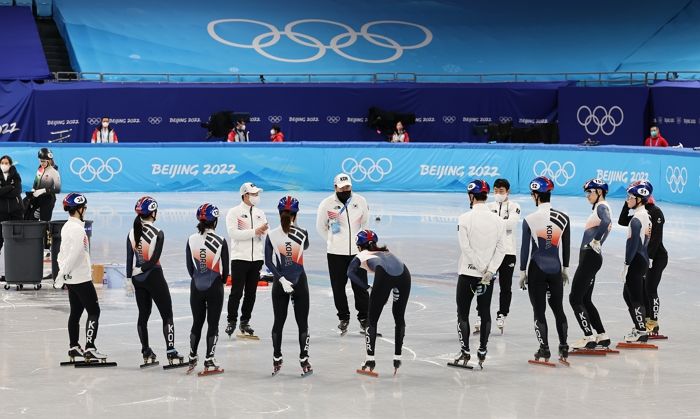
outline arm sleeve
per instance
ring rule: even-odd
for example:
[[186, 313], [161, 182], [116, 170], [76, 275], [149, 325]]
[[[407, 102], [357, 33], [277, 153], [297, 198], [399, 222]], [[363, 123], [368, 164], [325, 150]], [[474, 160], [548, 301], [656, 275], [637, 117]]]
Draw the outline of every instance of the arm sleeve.
[[186, 258], [186, 265], [188, 273], [191, 279], [193, 277], [195, 269], [194, 263], [192, 259], [192, 254], [191, 252], [189, 240], [188, 240], [186, 244], [186, 248], [185, 252]]
[[629, 265], [634, 257], [637, 249], [641, 241], [640, 235], [641, 225], [638, 219], [633, 219], [630, 223], [629, 229], [630, 231], [630, 238], [629, 236], [626, 243], [625, 260], [625, 264]]
[[161, 256], [163, 247], [164, 239], [164, 234], [162, 230], [157, 233], [155, 248], [153, 254], [151, 258], [141, 266], [142, 271], [145, 272], [155, 267], [159, 260]]
[[623, 203], [622, 209], [620, 215], [619, 214], [618, 224], [622, 226], [627, 226], [631, 223], [630, 222], [633, 217], [629, 215], [629, 207], [625, 204], [627, 203]]
[[515, 232], [520, 221], [520, 208], [516, 206], [512, 211], [509, 208], [508, 219], [504, 221], [506, 222], [506, 232]]
[[530, 248], [531, 234], [529, 226], [526, 220], [524, 218], [522, 229], [521, 249], [520, 256], [520, 271], [525, 271], [526, 270], [529, 257]]
[[460, 247], [460, 253], [462, 258], [469, 255], [471, 251], [470, 241], [468, 236], [468, 232], [465, 226], [458, 223], [458, 239]]
[[126, 275], [127, 279], [132, 277], [133, 265], [134, 254], [129, 237], [130, 236], [127, 236], [126, 243], [126, 256], [127, 254], [126, 263]]
[[68, 243], [68, 256], [65, 261], [63, 267], [61, 267], [61, 271], [65, 274], [70, 274], [73, 270], [79, 259], [81, 255], [82, 250], [82, 246], [75, 246], [74, 241], [78, 238], [69, 237]]
[[570, 237], [571, 235], [570, 220], [568, 216], [566, 218], [567, 223], [563, 232], [562, 239], [562, 266], [568, 268], [570, 260]]
[[657, 207], [650, 213], [651, 223], [651, 235], [648, 246], [648, 254], [651, 259], [654, 259], [662, 243], [663, 237], [663, 226], [665, 222], [664, 216], [661, 210]]
[[227, 140], [227, 142], [232, 143], [230, 142], [235, 142], [235, 133], [233, 129], [228, 133]]
[[324, 240], [324, 241], [328, 239], [328, 219], [325, 208], [325, 201], [326, 200], [322, 201], [317, 210], [316, 224], [316, 228], [319, 234]]
[[14, 185], [8, 184], [8, 185], [1, 187], [0, 188], [0, 196], [4, 196], [11, 192], [14, 188]]
[[223, 241], [221, 252], [221, 256], [220, 260], [222, 264], [222, 281], [226, 284], [227, 280], [230, 273], [230, 263], [228, 245], [226, 240]]
[[282, 275], [275, 264], [273, 259], [274, 255], [274, 250], [270, 239], [268, 235], [265, 242], [265, 252], [264, 258], [265, 264], [272, 274], [275, 280], [279, 279]]
[[404, 142], [408, 143], [409, 141], [410, 143], [410, 138], [408, 132], [409, 131], [404, 131]]
[[309, 247], [310, 246], [309, 237], [308, 231], [304, 230], [303, 230], [305, 234], [305, 240], [303, 246], [304, 250], [307, 250]]
[[600, 241], [604, 237], [608, 230], [611, 223], [611, 217], [609, 209], [606, 205], [599, 205], [597, 208], [597, 215], [601, 221], [598, 227], [594, 236], [595, 240]]
[[48, 192], [54, 195], [59, 194], [61, 191], [61, 179], [60, 174], [57, 169], [56, 171], [55, 168], [52, 174], [52, 184], [50, 188], [47, 188], [47, 192]]
[[91, 143], [95, 143], [96, 142], [97, 132], [99, 131], [95, 130], [94, 130], [91, 137]]
[[502, 262], [505, 255], [506, 226], [506, 222], [501, 222], [501, 225], [499, 229], [498, 238], [496, 244], [495, 250], [488, 267], [487, 266], [487, 271], [494, 273], [496, 273]]
[[113, 131], [113, 141], [114, 143], [118, 143], [118, 139], [117, 132], [113, 130], [112, 133]]
[[255, 235], [255, 230], [253, 229], [239, 230], [237, 224], [238, 220], [234, 211], [233, 215], [230, 211], [229, 215], [232, 215], [232, 217], [227, 216], [226, 222], [227, 226], [227, 230], [229, 235], [232, 239], [237, 241], [246, 240], [252, 239]]
[[359, 272], [362, 268], [361, 267], [361, 263], [359, 258], [355, 257], [350, 263], [347, 270], [347, 275], [350, 280], [354, 283], [359, 286], [363, 289], [368, 289], [369, 287], [368, 282], [365, 275], [360, 275]]
[[361, 229], [364, 230], [369, 228], [368, 221], [369, 223], [369, 207], [366, 201], [364, 201], [364, 207], [362, 211], [361, 225]]

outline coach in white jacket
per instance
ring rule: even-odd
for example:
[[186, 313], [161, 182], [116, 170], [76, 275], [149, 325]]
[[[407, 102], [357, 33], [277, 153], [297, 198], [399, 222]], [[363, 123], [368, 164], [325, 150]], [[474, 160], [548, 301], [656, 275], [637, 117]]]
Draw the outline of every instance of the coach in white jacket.
[[[322, 201], [317, 212], [316, 229], [327, 244], [327, 256], [329, 273], [337, 315], [340, 321], [338, 327], [343, 336], [347, 331], [350, 317], [350, 313], [345, 288], [348, 280], [347, 273], [348, 266], [358, 252], [356, 244], [356, 234], [368, 227], [369, 211], [366, 200], [360, 195], [352, 192], [352, 183], [349, 175], [342, 173], [335, 176], [334, 183], [335, 193]], [[355, 307], [358, 312], [357, 317], [364, 331], [368, 327], [368, 308], [369, 296], [368, 291], [351, 282], [355, 300]], [[363, 269], [362, 275], [367, 275]]]
[[226, 333], [230, 336], [235, 329], [237, 323], [239, 303], [245, 290], [241, 312], [240, 332], [245, 335], [253, 335], [254, 331], [250, 328], [249, 324], [256, 297], [257, 284], [260, 278], [260, 272], [264, 259], [264, 245], [268, 224], [264, 212], [257, 207], [260, 201], [260, 194], [263, 190], [252, 183], [248, 182], [240, 186], [241, 204], [229, 210], [226, 217], [226, 224], [228, 233], [231, 239], [231, 266], [230, 273], [232, 281], [231, 291], [228, 302], [228, 309]]
[[458, 236], [460, 248], [459, 274], [456, 293], [458, 320], [458, 332], [461, 348], [460, 353], [453, 363], [458, 366], [465, 365], [470, 358], [469, 345], [469, 311], [473, 296], [477, 295], [477, 310], [481, 318], [482, 324], [480, 336], [480, 345], [477, 353], [480, 365], [485, 359], [487, 351], [487, 344], [491, 326], [490, 306], [493, 288], [492, 282], [494, 274], [503, 260], [505, 252], [505, 222], [486, 206], [489, 189], [487, 181], [476, 179], [468, 184], [467, 191], [472, 210], [461, 215], [458, 220]]

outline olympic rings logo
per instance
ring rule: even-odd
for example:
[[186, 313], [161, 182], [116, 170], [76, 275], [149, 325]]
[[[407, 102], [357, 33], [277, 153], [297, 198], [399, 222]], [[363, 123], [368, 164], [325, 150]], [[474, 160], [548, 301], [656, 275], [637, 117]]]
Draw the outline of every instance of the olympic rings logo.
[[332, 124], [336, 124], [340, 122], [340, 117], [338, 116], [327, 116], [326, 119], [328, 123]]
[[393, 166], [391, 161], [387, 158], [381, 158], [375, 161], [368, 157], [360, 159], [359, 161], [353, 158], [346, 158], [341, 165], [343, 173], [347, 173], [355, 182], [361, 182], [367, 179], [374, 183], [379, 182], [392, 171]]
[[501, 116], [500, 118], [499, 116], [499, 122], [501, 123], [505, 123], [512, 122], [512, 117]]
[[282, 120], [282, 116], [277, 115], [275, 116], [268, 116], [268, 121], [271, 123], [276, 124], [281, 122]]
[[587, 106], [579, 106], [577, 113], [577, 120], [580, 125], [585, 128], [586, 132], [590, 135], [595, 135], [600, 132], [607, 136], [612, 135], [617, 127], [621, 125], [624, 119], [624, 114], [622, 110], [619, 106], [613, 106], [608, 109], [602, 106], [597, 106], [592, 110]]
[[148, 117], [148, 122], [152, 125], [159, 125], [162, 121], [162, 117]]
[[563, 164], [558, 161], [552, 161], [548, 163], [542, 160], [536, 161], [533, 166], [533, 171], [536, 176], [545, 176], [551, 179], [557, 186], [565, 186], [575, 175], [576, 167], [571, 161], [567, 161]]
[[101, 121], [101, 119], [99, 118], [87, 118], [87, 121], [89, 125], [98, 125]]
[[452, 124], [456, 122], [456, 116], [452, 115], [446, 115], [448, 116], [443, 116], [442, 119], [445, 124]]
[[[209, 22], [207, 29], [210, 36], [215, 40], [225, 45], [245, 49], [253, 49], [259, 54], [269, 59], [289, 63], [300, 63], [317, 61], [325, 55], [329, 48], [338, 55], [352, 61], [374, 64], [387, 63], [397, 60], [403, 55], [404, 51], [421, 48], [431, 43], [433, 36], [432, 32], [424, 26], [409, 22], [393, 20], [385, 20], [368, 22], [361, 27], [359, 32], [346, 24], [330, 20], [320, 19], [302, 19], [287, 23], [282, 31], [273, 25], [265, 22], [249, 19], [220, 19]], [[249, 44], [236, 43], [223, 38], [215, 32], [217, 25], [227, 23], [246, 23], [259, 25], [269, 30], [258, 35]], [[415, 27], [423, 32], [424, 38], [421, 42], [411, 45], [401, 45], [393, 39], [384, 35], [369, 32], [370, 28], [377, 25], [401, 25]], [[276, 45], [283, 35], [297, 44], [318, 50], [315, 54], [309, 57], [299, 59], [278, 57], [267, 52], [265, 48]], [[355, 57], [342, 50], [357, 43], [358, 35], [373, 45], [395, 51], [388, 58], [374, 59]], [[340, 27], [346, 31], [333, 37], [327, 45], [320, 40], [313, 36], [295, 31], [294, 29], [298, 24], [321, 23]]]
[[683, 193], [685, 185], [687, 184], [688, 177], [688, 173], [686, 167], [668, 166], [666, 170], [666, 174], [665, 178], [667, 182], [672, 193]]
[[113, 157], [109, 158], [105, 161], [98, 157], [94, 157], [88, 160], [86, 160], [80, 157], [76, 157], [71, 161], [70, 166], [71, 172], [80, 177], [83, 182], [90, 183], [97, 179], [104, 183], [111, 181], [113, 177], [122, 171], [123, 167], [121, 160], [119, 158]]

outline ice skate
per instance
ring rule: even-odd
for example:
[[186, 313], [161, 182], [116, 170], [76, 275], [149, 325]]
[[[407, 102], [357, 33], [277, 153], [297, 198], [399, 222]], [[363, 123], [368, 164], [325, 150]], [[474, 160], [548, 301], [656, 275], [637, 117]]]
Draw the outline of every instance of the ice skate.
[[480, 334], [480, 330], [481, 322], [480, 317], [477, 317], [477, 318], [474, 325], [473, 335], [477, 335]]
[[456, 358], [452, 362], [448, 362], [447, 365], [449, 366], [467, 369], [473, 369], [473, 366], [469, 365], [468, 362], [471, 357], [469, 352], [462, 350]]
[[599, 355], [603, 356], [607, 353], [603, 350], [596, 349], [597, 347], [596, 337], [592, 336], [585, 336], [575, 342], [571, 346], [572, 350], [568, 353], [571, 355]]
[[655, 340], [663, 340], [668, 339], [668, 337], [659, 333], [659, 326], [657, 320], [648, 319], [646, 322], [646, 330], [648, 334], [648, 339]]
[[112, 367], [117, 366], [117, 362], [107, 362], [107, 356], [100, 353], [94, 348], [86, 348], [84, 352], [84, 362], [76, 362], [75, 365], [76, 368], [90, 367]]
[[246, 322], [242, 322], [240, 325], [239, 330], [240, 333], [236, 336], [239, 338], [254, 340], [259, 340], [259, 337], [254, 334], [254, 330], [248, 325], [250, 324]]
[[68, 353], [69, 361], [60, 363], [61, 366], [75, 365], [78, 362], [84, 362], [84, 353], [81, 347], [79, 346], [74, 346], [69, 349]]
[[193, 354], [191, 351], [188, 358], [188, 368], [186, 373], [189, 375], [195, 369], [198, 362], [198, 358], [197, 354]]
[[534, 355], [535, 360], [528, 360], [528, 363], [545, 366], [552, 367], [556, 367], [556, 364], [549, 362], [550, 356], [551, 358], [551, 353], [548, 347], [544, 346], [540, 346], [538, 350]]
[[337, 327], [339, 327], [338, 328], [340, 332], [340, 336], [344, 336], [347, 332], [349, 324], [349, 321], [347, 320], [341, 320]]
[[394, 369], [394, 375], [395, 377], [397, 373], [399, 368], [401, 367], [402, 363], [401, 359], [401, 355], [394, 355], [393, 363]]
[[302, 370], [301, 377], [305, 377], [310, 375], [313, 374], [313, 370], [311, 365], [307, 357], [300, 359], [300, 365]]
[[373, 377], [378, 377], [378, 374], [373, 371], [376, 365], [376, 363], [373, 356], [367, 356], [366, 360], [365, 360], [361, 366], [361, 369], [357, 369], [356, 371], [358, 374], [367, 375]]
[[275, 357], [273, 357], [273, 369], [272, 376], [276, 376], [281, 369], [283, 364], [283, 358], [280, 356], [279, 358]]
[[618, 354], [621, 352], [610, 348], [611, 341], [608, 335], [604, 333], [599, 333], [596, 337], [596, 350], [602, 352], [606, 354]]
[[624, 341], [617, 344], [617, 348], [626, 349], [658, 349], [658, 346], [651, 344], [646, 343], [648, 338], [647, 330], [642, 330], [632, 329], [632, 331], [624, 337]]
[[570, 363], [568, 362], [569, 350], [569, 345], [567, 344], [560, 345], [562, 344], [559, 345], [559, 362], [564, 365], [566, 366], [570, 366]]
[[144, 363], [139, 367], [142, 369], [147, 368], [159, 365], [159, 363], [156, 359], [156, 355], [155, 355], [150, 347], [142, 350], [142, 354]]
[[219, 374], [225, 371], [217, 365], [215, 358], [211, 357], [207, 357], [204, 362], [204, 371], [198, 373], [198, 376], [203, 376]]
[[163, 368], [165, 370], [176, 368], [180, 368], [188, 366], [188, 363], [184, 362], [184, 357], [180, 355], [175, 349], [172, 349], [167, 352], [168, 365], [164, 365]]
[[228, 322], [227, 326], [226, 327], [225, 332], [230, 338], [234, 332], [236, 328], [236, 323], [235, 321], [233, 322]]
[[504, 330], [506, 316], [502, 314], [498, 314], [496, 320], [496, 325], [497, 327], [500, 331], [501, 335], [503, 334]]
[[485, 348], [479, 348], [477, 352], [478, 364], [481, 369], [483, 369], [483, 364], [485, 361], [487, 353], [487, 349]]

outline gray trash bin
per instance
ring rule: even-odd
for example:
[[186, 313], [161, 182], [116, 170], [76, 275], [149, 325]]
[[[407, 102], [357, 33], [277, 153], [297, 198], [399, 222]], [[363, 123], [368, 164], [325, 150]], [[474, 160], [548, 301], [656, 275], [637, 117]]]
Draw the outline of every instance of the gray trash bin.
[[24, 284], [33, 284], [35, 289], [40, 289], [43, 275], [43, 256], [44, 242], [47, 226], [47, 222], [18, 220], [2, 222], [2, 234], [5, 242], [4, 246], [5, 270], [6, 282], [5, 289], [9, 289], [11, 285], [16, 285], [18, 289], [22, 289]]
[[[55, 281], [59, 269], [57, 259], [59, 253], [61, 241], [61, 229], [68, 220], [56, 220], [49, 222], [50, 226], [51, 246], [52, 277]], [[85, 220], [85, 229], [89, 242], [92, 234], [92, 228], [93, 220]]]

